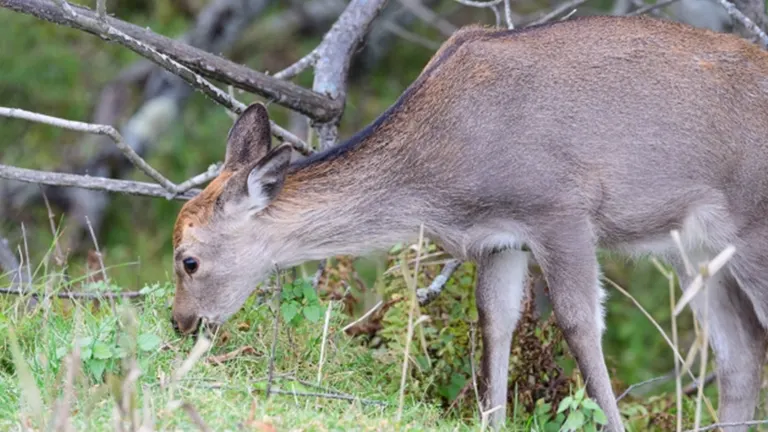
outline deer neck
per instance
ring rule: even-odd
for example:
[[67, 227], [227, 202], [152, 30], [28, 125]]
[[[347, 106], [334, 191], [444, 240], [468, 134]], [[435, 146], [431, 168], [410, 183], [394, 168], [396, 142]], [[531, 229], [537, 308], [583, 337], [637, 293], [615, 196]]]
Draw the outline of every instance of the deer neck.
[[280, 260], [289, 266], [300, 262], [341, 255], [359, 255], [378, 250], [386, 249], [399, 242], [410, 240], [418, 234], [421, 218], [417, 215], [425, 213], [415, 203], [419, 201], [401, 179], [396, 155], [401, 144], [395, 135], [385, 143], [376, 134], [340, 153], [317, 159], [308, 163], [301, 163], [292, 167], [284, 186], [270, 211], [271, 223], [279, 226], [278, 231], [282, 237], [291, 237], [279, 255]]

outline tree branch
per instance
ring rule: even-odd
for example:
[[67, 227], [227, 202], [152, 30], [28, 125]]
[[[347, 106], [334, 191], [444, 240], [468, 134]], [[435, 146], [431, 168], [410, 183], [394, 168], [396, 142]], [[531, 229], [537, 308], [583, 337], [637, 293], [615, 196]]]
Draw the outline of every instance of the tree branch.
[[[103, 23], [99, 22], [96, 13], [84, 7], [66, 4], [76, 14], [72, 17], [56, 4], [43, 0], [0, 0], [0, 6], [54, 23], [82, 30], [107, 40], [114, 41], [159, 64], [178, 75], [179, 71], [170, 64], [174, 61], [203, 76], [264, 97], [278, 104], [297, 111], [316, 121], [329, 121], [339, 116], [343, 109], [343, 103], [328, 98], [287, 81], [278, 79], [191, 46], [183, 42], [168, 38], [145, 29], [112, 17], [106, 17], [106, 22], [114, 31], [105, 32]], [[141, 48], [141, 45], [153, 47], [157, 54]], [[196, 81], [195, 77], [185, 76], [186, 80], [192, 79]]]
[[440, 273], [427, 288], [418, 289], [416, 293], [420, 306], [424, 306], [428, 304], [440, 295], [444, 286], [453, 274], [463, 262], [455, 259], [446, 263]]
[[316, 119], [317, 124], [315, 124], [322, 149], [329, 148], [336, 143], [338, 136], [338, 126], [346, 99], [348, 72], [352, 56], [367, 32], [371, 24], [388, 0], [352, 0], [336, 22], [324, 37], [317, 49], [319, 53], [319, 57], [315, 67], [315, 75], [313, 85], [313, 90], [339, 104], [341, 110], [333, 117], [324, 121]]
[[721, 5], [725, 8], [729, 15], [741, 24], [747, 30], [747, 34], [742, 33], [742, 37], [748, 37], [750, 33], [758, 38], [760, 45], [764, 48], [768, 48], [768, 35], [761, 29], [764, 22], [764, 18], [765, 4], [754, 5], [748, 2], [742, 1], [742, 7], [746, 13], [752, 12], [752, 15], [757, 17], [758, 24], [743, 13], [732, 3], [727, 0], [718, 0]]
[[[48, 172], [14, 167], [0, 164], [0, 178], [24, 182], [54, 186], [74, 187], [95, 190], [143, 196], [167, 198], [169, 194], [167, 190], [159, 185], [151, 183], [123, 180], [110, 179], [101, 177], [93, 177], [86, 175]], [[200, 193], [200, 189], [191, 189], [180, 194], [174, 195], [172, 199], [183, 200], [189, 200]]]

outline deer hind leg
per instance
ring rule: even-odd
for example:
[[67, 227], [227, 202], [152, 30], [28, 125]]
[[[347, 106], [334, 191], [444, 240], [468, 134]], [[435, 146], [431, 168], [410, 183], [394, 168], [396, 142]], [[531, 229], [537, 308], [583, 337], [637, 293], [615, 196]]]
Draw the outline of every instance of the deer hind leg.
[[496, 430], [503, 424], [506, 416], [507, 388], [510, 350], [513, 333], [520, 316], [526, 278], [528, 270], [528, 258], [526, 252], [511, 250], [490, 253], [478, 260], [478, 277], [476, 291], [476, 301], [479, 317], [483, 345], [482, 368], [483, 394], [482, 408], [485, 412], [500, 406], [489, 415], [489, 425]]
[[599, 269], [594, 238], [589, 222], [584, 221], [570, 224], [557, 223], [537, 244], [531, 245], [537, 260], [547, 280], [554, 313], [571, 353], [575, 358], [581, 373], [587, 384], [587, 392], [603, 410], [608, 420], [607, 429], [616, 432], [622, 432], [624, 428], [612, 388], [601, 345], [601, 338], [604, 327], [601, 302], [603, 293], [599, 280]]
[[[762, 360], [766, 348], [765, 343], [764, 332], [751, 303], [727, 267], [708, 279], [705, 298], [702, 291], [689, 303], [697, 319], [702, 320], [706, 315], [709, 338], [715, 357], [719, 394], [719, 422], [743, 422], [753, 418], [758, 398], [761, 380]], [[681, 289], [686, 290], [693, 279], [686, 275], [682, 262], [671, 260], [680, 281]], [[694, 266], [699, 261], [713, 258], [715, 254], [705, 256], [695, 253], [688, 253]], [[747, 431], [746, 427], [724, 428], [728, 432]]]
[[[728, 266], [715, 276], [708, 289], [710, 340], [716, 357], [719, 394], [719, 422], [741, 422], [753, 419], [758, 401], [766, 348], [766, 329], [768, 322], [768, 236], [749, 235], [750, 243], [737, 244], [737, 251]], [[698, 294], [692, 303], [696, 316], [702, 316], [704, 297]], [[727, 432], [747, 431], [746, 426], [723, 428]]]

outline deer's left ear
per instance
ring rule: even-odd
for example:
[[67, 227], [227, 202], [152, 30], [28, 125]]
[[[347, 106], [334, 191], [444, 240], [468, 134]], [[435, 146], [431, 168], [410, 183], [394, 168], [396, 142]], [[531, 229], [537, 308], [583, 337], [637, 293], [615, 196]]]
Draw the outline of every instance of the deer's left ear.
[[252, 169], [248, 175], [247, 182], [247, 186], [248, 198], [250, 202], [248, 211], [257, 212], [268, 206], [271, 201], [277, 196], [283, 185], [285, 177], [290, 161], [292, 149], [291, 144], [284, 144], [267, 153]]
[[253, 163], [266, 155], [271, 148], [271, 132], [269, 116], [266, 107], [262, 104], [257, 102], [250, 105], [242, 112], [229, 131], [224, 165], [226, 170], [236, 171]]

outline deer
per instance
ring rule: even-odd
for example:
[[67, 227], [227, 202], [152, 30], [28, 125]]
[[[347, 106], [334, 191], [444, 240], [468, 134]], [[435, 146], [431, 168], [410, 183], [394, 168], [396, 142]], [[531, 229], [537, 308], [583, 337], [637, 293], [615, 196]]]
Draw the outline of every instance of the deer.
[[[586, 383], [587, 393], [606, 413], [608, 431], [624, 430], [603, 352], [605, 294], [596, 252], [601, 248], [634, 257], [651, 255], [665, 260], [676, 273], [684, 290], [692, 281], [670, 232], [678, 229], [681, 245], [692, 262], [711, 259], [730, 244], [736, 251], [723, 269], [707, 281], [707, 301], [696, 295], [689, 305], [698, 318], [706, 317], [717, 367], [720, 422], [743, 422], [753, 418], [758, 400], [768, 321], [768, 53], [739, 37], [654, 18], [594, 16], [511, 30], [472, 25], [459, 29], [437, 50], [413, 82], [386, 111], [346, 141], [307, 157], [292, 161], [290, 144], [272, 145], [268, 110], [262, 102], [251, 103], [229, 129], [222, 173], [179, 210], [173, 233], [175, 288], [171, 321], [178, 334], [193, 335], [202, 325], [219, 327], [239, 310], [252, 292], [278, 269], [339, 255], [360, 255], [415, 240], [420, 232], [458, 259], [473, 261], [477, 267], [475, 292], [482, 346], [482, 410], [498, 409], [488, 416], [494, 430], [505, 425], [510, 345], [519, 318], [529, 264], [535, 260], [545, 278], [557, 323]], [[745, 425], [726, 430], [745, 431]]]

